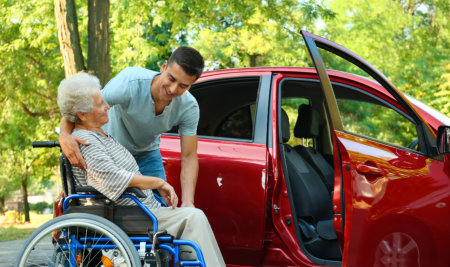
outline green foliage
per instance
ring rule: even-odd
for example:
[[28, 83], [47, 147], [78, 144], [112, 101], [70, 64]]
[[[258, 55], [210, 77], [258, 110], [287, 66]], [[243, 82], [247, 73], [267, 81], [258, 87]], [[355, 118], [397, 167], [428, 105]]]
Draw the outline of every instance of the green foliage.
[[4, 223], [11, 224], [17, 224], [22, 222], [23, 218], [23, 217], [19, 212], [15, 211], [7, 211], [4, 218]]
[[31, 204], [30, 205], [30, 211], [34, 211], [38, 214], [42, 214], [42, 211], [47, 208], [52, 210], [53, 206], [54, 205], [46, 202], [37, 202], [39, 203]]
[[52, 6], [47, 3], [39, 1], [9, 1], [1, 0], [0, 5], [0, 82], [1, 86], [0, 97], [2, 103], [0, 107], [0, 133], [3, 138], [0, 144], [0, 196], [7, 197], [10, 192], [19, 188], [22, 181], [45, 181], [53, 174], [56, 157], [56, 151], [38, 151], [32, 149], [31, 142], [37, 140], [56, 140], [57, 136], [54, 130], [58, 120], [58, 114], [56, 104], [56, 87], [63, 74], [62, 63], [59, 50]]
[[421, 0], [415, 1], [403, 0], [397, 1], [387, 0], [365, 1], [357, 0], [334, 0], [324, 3], [335, 12], [336, 16], [330, 20], [326, 20], [323, 28], [319, 34], [351, 50], [370, 62], [381, 71], [402, 91], [428, 104], [450, 116], [449, 110], [441, 107], [450, 102], [450, 94], [440, 93], [446, 89], [439, 86], [449, 71], [446, 67], [449, 63], [450, 47], [450, 27], [449, 23], [450, 11], [450, 2], [446, 0]]
[[207, 59], [209, 69], [236, 67], [274, 66], [311, 66], [303, 41], [300, 30], [305, 29], [312, 31], [319, 17], [329, 18], [333, 17], [333, 12], [314, 1], [219, 1], [216, 8], [207, 9], [210, 13], [190, 23], [189, 30], [194, 38], [194, 44]]
[[366, 102], [338, 99], [338, 105], [345, 130], [355, 133], [370, 137], [393, 144], [399, 145], [407, 148], [418, 136], [415, 125], [405, 118], [400, 115], [395, 111], [386, 107]]

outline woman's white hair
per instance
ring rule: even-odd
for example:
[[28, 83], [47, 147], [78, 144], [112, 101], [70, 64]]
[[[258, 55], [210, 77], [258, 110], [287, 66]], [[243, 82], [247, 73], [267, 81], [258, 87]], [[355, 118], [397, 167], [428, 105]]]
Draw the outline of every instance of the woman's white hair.
[[99, 80], [96, 76], [86, 73], [79, 73], [63, 80], [62, 80], [58, 88], [58, 92], [57, 103], [60, 109], [62, 116], [74, 123], [78, 123], [79, 119], [76, 112], [89, 112], [93, 107], [93, 100], [92, 96], [100, 91], [101, 87]]

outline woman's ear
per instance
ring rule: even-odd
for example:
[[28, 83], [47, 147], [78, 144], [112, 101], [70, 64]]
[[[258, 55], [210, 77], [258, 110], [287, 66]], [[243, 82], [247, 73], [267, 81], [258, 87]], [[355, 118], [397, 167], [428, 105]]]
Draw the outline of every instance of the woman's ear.
[[83, 122], [86, 120], [86, 113], [82, 112], [77, 112], [76, 114], [80, 121]]

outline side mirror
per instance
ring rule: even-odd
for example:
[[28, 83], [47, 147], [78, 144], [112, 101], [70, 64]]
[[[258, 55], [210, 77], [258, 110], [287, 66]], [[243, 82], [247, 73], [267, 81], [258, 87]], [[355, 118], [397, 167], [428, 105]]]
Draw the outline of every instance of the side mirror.
[[439, 154], [449, 154], [450, 152], [450, 126], [439, 126], [437, 134], [437, 148], [439, 152]]

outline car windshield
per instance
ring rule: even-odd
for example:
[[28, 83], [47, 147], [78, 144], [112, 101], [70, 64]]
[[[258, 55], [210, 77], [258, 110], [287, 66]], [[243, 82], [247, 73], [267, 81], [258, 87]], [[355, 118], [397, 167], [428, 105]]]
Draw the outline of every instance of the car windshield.
[[443, 114], [431, 107], [408, 95], [406, 95], [409, 101], [418, 107], [431, 115], [441, 122], [446, 125], [450, 125], [450, 118], [449, 118]]

